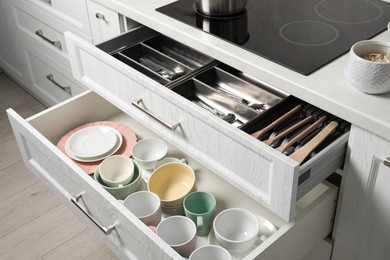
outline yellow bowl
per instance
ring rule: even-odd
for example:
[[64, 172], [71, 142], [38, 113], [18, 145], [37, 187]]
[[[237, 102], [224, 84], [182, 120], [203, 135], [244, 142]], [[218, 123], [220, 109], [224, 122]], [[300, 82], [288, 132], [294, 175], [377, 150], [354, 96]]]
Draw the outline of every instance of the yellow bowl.
[[148, 190], [157, 194], [160, 198], [162, 205], [168, 207], [181, 205], [186, 195], [193, 191], [195, 187], [196, 178], [193, 169], [186, 164], [174, 162], [173, 163], [169, 163], [159, 167], [152, 174], [148, 183]]

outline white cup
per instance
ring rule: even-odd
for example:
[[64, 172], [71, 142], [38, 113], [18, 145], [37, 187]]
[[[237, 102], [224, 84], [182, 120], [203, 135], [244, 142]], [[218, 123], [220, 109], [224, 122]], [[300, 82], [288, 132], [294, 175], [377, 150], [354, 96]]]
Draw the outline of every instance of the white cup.
[[213, 228], [215, 235], [216, 239], [218, 243], [229, 251], [234, 253], [243, 252], [249, 250], [255, 243], [258, 238], [260, 228], [260, 224], [258, 218], [254, 214], [247, 210], [239, 208], [229, 208], [219, 213], [215, 218], [213, 224]]
[[155, 193], [147, 191], [139, 191], [129, 195], [124, 201], [124, 206], [128, 209], [143, 222], [146, 226], [157, 226], [161, 220], [161, 202], [159, 197]]
[[114, 155], [104, 159], [100, 165], [99, 164], [99, 169], [100, 177], [104, 183], [108, 186], [113, 187], [122, 187], [130, 182], [134, 175], [134, 165], [132, 160], [128, 157], [121, 155]]
[[207, 259], [220, 260], [232, 260], [232, 256], [230, 254], [225, 248], [215, 245], [207, 245], [198, 248], [190, 255], [189, 260], [203, 260]]
[[147, 169], [153, 169], [155, 163], [163, 158], [168, 153], [168, 148], [166, 144], [163, 140], [155, 138], [150, 138], [148, 139], [144, 139], [137, 142], [132, 149], [132, 155], [135, 160], [139, 163], [142, 168]]
[[157, 162], [156, 163], [154, 166], [154, 170], [155, 170], [159, 167], [166, 164], [170, 163], [175, 162], [181, 163], [188, 164], [188, 161], [184, 158], [180, 159], [172, 157], [166, 157], [162, 159]]
[[172, 216], [165, 219], [160, 222], [156, 229], [156, 234], [160, 237], [169, 245], [182, 256], [188, 258], [191, 254], [196, 248], [197, 238], [196, 234], [197, 230], [196, 226], [192, 220], [186, 217], [182, 216]]

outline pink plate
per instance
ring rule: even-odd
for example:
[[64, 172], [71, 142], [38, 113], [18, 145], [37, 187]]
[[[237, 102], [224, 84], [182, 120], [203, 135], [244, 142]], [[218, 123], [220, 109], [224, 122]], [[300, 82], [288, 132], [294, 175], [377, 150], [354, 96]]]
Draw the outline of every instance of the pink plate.
[[[137, 141], [137, 138], [133, 130], [126, 126], [120, 123], [111, 121], [99, 121], [85, 124], [75, 128], [70, 131], [63, 136], [58, 143], [57, 146], [62, 152], [70, 158], [67, 154], [65, 150], [65, 146], [67, 141], [73, 134], [82, 129], [92, 126], [108, 126], [113, 128], [117, 130], [122, 135], [123, 139], [122, 144], [115, 154], [122, 155], [130, 157], [131, 155], [132, 148]], [[92, 175], [96, 169], [102, 161], [102, 160], [91, 162], [83, 162], [77, 161], [71, 158], [80, 168], [89, 174]]]

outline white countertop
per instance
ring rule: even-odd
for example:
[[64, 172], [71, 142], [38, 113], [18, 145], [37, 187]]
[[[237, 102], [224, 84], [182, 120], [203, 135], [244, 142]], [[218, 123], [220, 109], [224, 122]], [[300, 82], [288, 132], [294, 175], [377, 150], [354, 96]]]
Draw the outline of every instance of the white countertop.
[[[289, 93], [316, 106], [390, 141], [390, 93], [379, 95], [371, 95], [360, 92], [355, 89], [343, 78], [343, 66], [346, 58], [346, 54], [306, 77], [305, 76], [275, 63], [195, 28], [155, 11], [155, 9], [175, 1], [176, 0], [94, 0], [97, 2], [163, 34], [198, 50], [216, 59], [251, 75], [267, 84]], [[390, 41], [390, 32], [386, 31], [375, 38]]]

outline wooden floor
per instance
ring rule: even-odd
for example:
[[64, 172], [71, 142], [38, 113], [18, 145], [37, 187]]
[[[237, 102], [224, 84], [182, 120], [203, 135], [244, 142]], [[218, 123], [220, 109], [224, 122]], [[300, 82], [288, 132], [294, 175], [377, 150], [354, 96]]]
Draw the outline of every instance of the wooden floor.
[[92, 234], [80, 220], [76, 218], [66, 206], [62, 205], [59, 199], [54, 195], [24, 166], [5, 111], [8, 108], [13, 108], [23, 117], [28, 117], [44, 109], [43, 106], [1, 72], [0, 74], [0, 207], [0, 259], [31, 260], [38, 259], [42, 260], [85, 259], [97, 260], [104, 259], [116, 259], [113, 253], [96, 237]]

